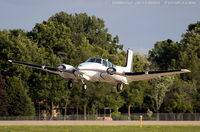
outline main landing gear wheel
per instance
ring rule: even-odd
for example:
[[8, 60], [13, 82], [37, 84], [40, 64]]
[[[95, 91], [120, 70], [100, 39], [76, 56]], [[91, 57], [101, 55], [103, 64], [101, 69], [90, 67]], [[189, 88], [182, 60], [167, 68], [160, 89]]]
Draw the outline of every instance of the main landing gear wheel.
[[72, 80], [69, 80], [68, 83], [68, 88], [71, 89], [72, 89], [73, 85]]
[[87, 85], [85, 84], [84, 85], [83, 83], [82, 88], [84, 92], [87, 88]]
[[117, 86], [117, 90], [118, 92], [122, 91], [123, 88], [123, 84], [122, 83], [118, 83]]
[[87, 86], [82, 78], [81, 81], [83, 85], [82, 86], [82, 90], [85, 91], [86, 91], [87, 87]]

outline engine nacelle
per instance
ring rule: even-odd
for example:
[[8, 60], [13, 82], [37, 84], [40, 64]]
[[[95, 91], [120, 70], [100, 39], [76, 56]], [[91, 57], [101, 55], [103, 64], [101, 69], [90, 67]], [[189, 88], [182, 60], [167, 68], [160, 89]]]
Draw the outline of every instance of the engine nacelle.
[[112, 67], [110, 67], [107, 69], [107, 73], [111, 75], [114, 75], [112, 74], [116, 73], [116, 69]]
[[62, 65], [58, 65], [57, 68], [58, 70], [62, 72], [66, 71], [73, 72], [76, 70], [73, 66], [65, 64], [60, 64]]

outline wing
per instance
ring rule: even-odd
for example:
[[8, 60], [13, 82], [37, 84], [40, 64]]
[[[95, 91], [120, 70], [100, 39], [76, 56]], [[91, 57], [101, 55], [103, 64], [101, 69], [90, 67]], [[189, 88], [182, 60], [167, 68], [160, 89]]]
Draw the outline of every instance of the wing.
[[11, 63], [14, 63], [19, 65], [23, 65], [38, 69], [53, 73], [58, 74], [59, 74], [59, 70], [56, 68], [48, 66], [40, 65], [36, 64], [32, 64], [24, 62], [17, 61], [13, 60], [7, 60]]
[[178, 74], [190, 72], [189, 70], [185, 69], [182, 69], [178, 70], [172, 70], [160, 71], [156, 71], [140, 72], [126, 72], [125, 75], [129, 84], [131, 82], [133, 81], [135, 81], [146, 80], [151, 79], [161, 76], [169, 75]]

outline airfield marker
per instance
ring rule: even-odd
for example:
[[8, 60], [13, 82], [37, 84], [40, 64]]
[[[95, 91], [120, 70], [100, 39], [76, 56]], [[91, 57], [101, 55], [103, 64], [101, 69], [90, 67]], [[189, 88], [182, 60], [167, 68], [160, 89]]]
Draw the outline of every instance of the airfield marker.
[[142, 115], [140, 115], [140, 128], [142, 128]]

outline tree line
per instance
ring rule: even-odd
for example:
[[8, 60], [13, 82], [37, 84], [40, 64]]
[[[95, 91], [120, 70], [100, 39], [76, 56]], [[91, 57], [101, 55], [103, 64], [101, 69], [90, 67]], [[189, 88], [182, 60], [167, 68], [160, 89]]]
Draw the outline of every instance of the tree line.
[[79, 82], [75, 83], [72, 90], [67, 89], [67, 81], [59, 76], [32, 68], [10, 64], [7, 60], [11, 59], [26, 62], [44, 65], [53, 66], [64, 63], [75, 66], [86, 60], [90, 57], [98, 57], [107, 59], [116, 65], [125, 65], [126, 52], [123, 49], [123, 44], [120, 43], [118, 35], [112, 36], [108, 31], [103, 20], [94, 16], [89, 16], [85, 13], [75, 14], [68, 14], [64, 12], [59, 12], [41, 23], [37, 23], [31, 31], [26, 32], [22, 29], [6, 30], [0, 30], [0, 116], [33, 116], [41, 114], [40, 110], [44, 109], [48, 111], [49, 115], [53, 115], [53, 109], [59, 106], [64, 109], [64, 115], [68, 114], [67, 110], [74, 108], [70, 113], [83, 114], [89, 113], [95, 114], [107, 107], [112, 110], [112, 113], [118, 115], [122, 113], [127, 113], [130, 115], [131, 112], [140, 113], [152, 112], [175, 113], [191, 113], [200, 112], [200, 21], [194, 24], [190, 24], [186, 32], [182, 34], [182, 38], [180, 42], [175, 42], [169, 39], [156, 42], [153, 49], [149, 50], [149, 55], [142, 55], [139, 53], [134, 53], [133, 62], [133, 71], [164, 70], [185, 68], [190, 69], [192, 73], [162, 77], [146, 81], [133, 82], [125, 87], [121, 92], [117, 92], [115, 85], [104, 83], [93, 83], [87, 82], [88, 88], [84, 93]]

